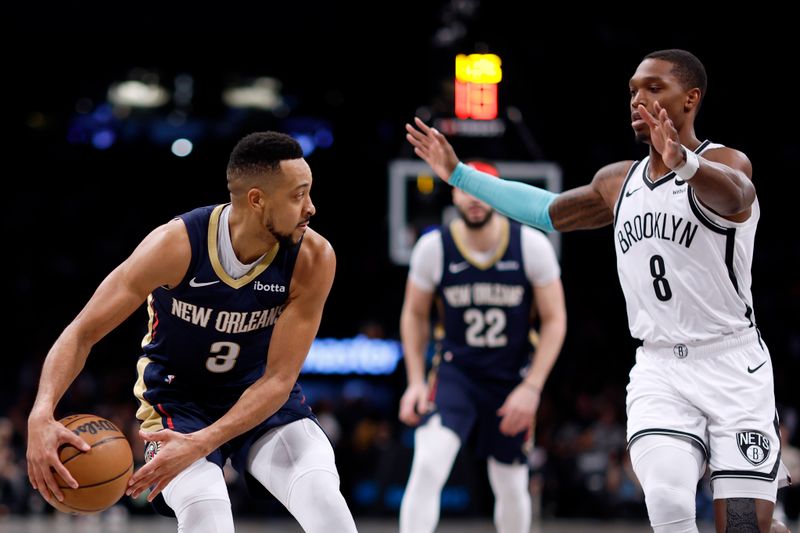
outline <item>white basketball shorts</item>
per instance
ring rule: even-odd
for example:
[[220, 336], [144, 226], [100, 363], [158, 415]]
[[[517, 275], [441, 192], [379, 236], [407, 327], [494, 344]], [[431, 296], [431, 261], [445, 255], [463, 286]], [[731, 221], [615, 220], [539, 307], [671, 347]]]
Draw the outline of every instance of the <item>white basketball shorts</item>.
[[748, 330], [703, 343], [666, 345], [646, 343], [638, 349], [627, 389], [627, 432], [629, 445], [642, 436], [652, 434], [676, 436], [689, 439], [703, 451], [710, 469], [714, 498], [753, 497], [775, 501], [778, 484], [786, 484], [788, 476], [780, 461], [780, 443], [774, 394], [773, 373], [769, 352], [756, 329]]

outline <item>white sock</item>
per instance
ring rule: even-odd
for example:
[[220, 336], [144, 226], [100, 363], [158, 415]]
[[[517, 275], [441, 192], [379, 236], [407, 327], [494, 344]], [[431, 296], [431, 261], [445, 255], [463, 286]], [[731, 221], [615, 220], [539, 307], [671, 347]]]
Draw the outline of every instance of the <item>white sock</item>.
[[330, 443], [318, 425], [309, 419], [302, 419], [269, 431], [252, 445], [248, 459], [248, 471], [290, 511], [307, 533], [334, 532], [339, 533], [356, 532], [355, 522], [339, 489], [339, 478], [335, 463], [334, 453]]
[[288, 509], [307, 533], [337, 533], [356, 532], [355, 523], [344, 499], [339, 490], [339, 476], [323, 470], [313, 470], [299, 477], [294, 483], [289, 496]]
[[162, 493], [166, 503], [173, 509], [178, 520], [178, 532], [183, 533], [234, 533], [234, 526], [230, 502], [222, 471], [217, 465], [204, 458], [195, 462], [179, 474], [167, 485]]
[[414, 454], [410, 476], [403, 498], [400, 510], [400, 533], [432, 533], [439, 521], [441, 491], [449, 475], [460, 446], [460, 440], [455, 432], [441, 425], [440, 415], [434, 415], [425, 425], [416, 429]]
[[495, 497], [494, 520], [498, 533], [529, 533], [531, 526], [531, 500], [529, 490], [529, 472], [527, 464], [504, 464], [491, 457], [487, 461], [490, 483]]
[[688, 440], [678, 437], [659, 435], [647, 435], [635, 441], [630, 448], [632, 466], [643, 489], [651, 525], [655, 533], [694, 533], [698, 531], [695, 519], [695, 499], [697, 483], [705, 468], [705, 460], [701, 451]]
[[230, 502], [222, 500], [201, 500], [187, 505], [176, 515], [178, 519], [178, 533], [234, 533], [234, 527]]

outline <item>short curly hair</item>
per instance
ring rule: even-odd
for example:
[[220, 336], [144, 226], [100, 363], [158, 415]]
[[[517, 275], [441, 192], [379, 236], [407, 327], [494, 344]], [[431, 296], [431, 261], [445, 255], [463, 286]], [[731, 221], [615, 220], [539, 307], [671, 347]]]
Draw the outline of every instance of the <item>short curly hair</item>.
[[272, 131], [252, 133], [246, 136], [237, 143], [230, 156], [227, 168], [229, 177], [242, 174], [265, 173], [271, 173], [279, 170], [281, 160], [299, 159], [303, 157], [303, 152], [299, 143], [289, 135]]
[[704, 98], [707, 88], [707, 77], [705, 68], [701, 61], [694, 55], [686, 50], [678, 49], [667, 49], [650, 53], [642, 60], [651, 59], [656, 59], [666, 61], [673, 64], [672, 72], [686, 90], [697, 88], [701, 91], [700, 102]]

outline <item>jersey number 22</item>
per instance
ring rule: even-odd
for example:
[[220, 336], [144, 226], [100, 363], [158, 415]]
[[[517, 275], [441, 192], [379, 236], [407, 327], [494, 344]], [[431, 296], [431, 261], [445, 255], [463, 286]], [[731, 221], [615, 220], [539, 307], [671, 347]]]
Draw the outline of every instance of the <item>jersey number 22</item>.
[[497, 308], [490, 308], [484, 312], [479, 309], [471, 308], [465, 311], [464, 316], [464, 321], [468, 325], [465, 336], [466, 342], [469, 346], [495, 348], [506, 346], [507, 342], [507, 338], [504, 332], [506, 324], [506, 316], [504, 310]]

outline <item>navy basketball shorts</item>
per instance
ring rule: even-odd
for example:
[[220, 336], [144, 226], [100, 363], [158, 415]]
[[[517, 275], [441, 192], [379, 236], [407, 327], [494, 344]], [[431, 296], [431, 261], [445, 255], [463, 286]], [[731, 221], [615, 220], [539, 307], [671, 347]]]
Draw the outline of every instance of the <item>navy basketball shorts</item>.
[[[167, 429], [186, 434], [208, 427], [225, 414], [241, 395], [242, 389], [211, 390], [200, 387], [192, 388], [176, 386], [163, 366], [143, 356], [137, 366], [139, 377], [134, 392], [140, 404], [136, 414], [143, 431], [152, 432]], [[215, 450], [205, 458], [222, 468], [230, 457], [233, 466], [247, 481], [248, 488], [254, 496], [265, 496], [266, 491], [246, 470], [248, 454], [251, 446], [268, 431], [303, 418], [308, 418], [318, 423], [299, 385], [295, 384], [286, 403], [274, 414], [250, 429]], [[160, 496], [153, 502], [157, 511], [168, 516], [174, 516]], [[146, 462], [154, 456], [158, 448], [157, 443], [151, 442], [146, 446], [145, 455]]]
[[501, 418], [496, 413], [518, 382], [504, 382], [481, 380], [460, 369], [454, 365], [443, 362], [439, 365], [433, 392], [434, 412], [439, 414], [443, 425], [456, 433], [460, 439], [462, 446], [466, 444], [474, 447], [474, 452], [477, 457], [493, 457], [501, 463], [510, 464], [526, 462], [525, 448], [530, 432], [524, 431], [513, 437], [504, 436], [499, 429]]

